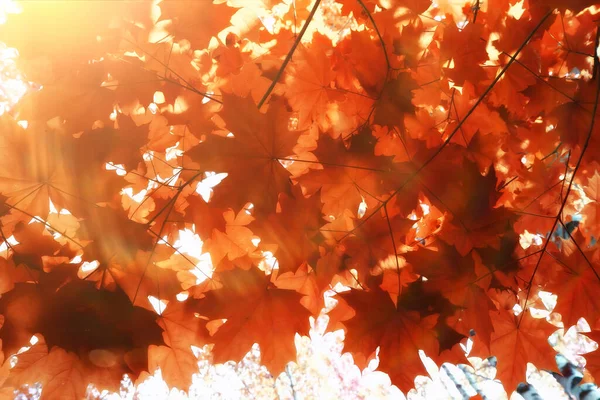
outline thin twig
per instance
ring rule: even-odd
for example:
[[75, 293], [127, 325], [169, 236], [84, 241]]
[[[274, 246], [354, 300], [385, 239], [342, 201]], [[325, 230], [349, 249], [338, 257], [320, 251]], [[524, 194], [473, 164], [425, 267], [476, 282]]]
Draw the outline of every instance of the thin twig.
[[477, 23], [476, 22], [477, 16], [480, 9], [480, 0], [477, 0], [475, 5], [472, 7], [473, 13], [473, 24]]
[[594, 48], [593, 60], [594, 58], [593, 72], [592, 79], [596, 79], [600, 69], [600, 59], [598, 55], [598, 49], [600, 46], [600, 27], [598, 27], [596, 31], [596, 34]]
[[287, 365], [285, 369], [286, 375], [287, 375], [290, 382], [290, 386], [292, 393], [293, 399], [296, 400], [297, 400], [297, 396], [294, 384], [293, 379], [288, 367]]
[[303, 37], [320, 4], [321, 0], [316, 0], [310, 13], [308, 16], [306, 21], [290, 50], [287, 54], [279, 70], [276, 75], [271, 84], [261, 99], [258, 104], [259, 110], [264, 104], [278, 82], [291, 59], [297, 47], [300, 43]]

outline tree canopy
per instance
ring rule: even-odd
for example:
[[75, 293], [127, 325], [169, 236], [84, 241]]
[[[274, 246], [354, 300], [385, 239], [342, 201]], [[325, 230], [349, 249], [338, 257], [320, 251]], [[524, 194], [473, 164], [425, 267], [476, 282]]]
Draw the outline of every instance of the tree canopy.
[[[0, 39], [20, 54], [14, 59], [27, 87], [24, 96], [0, 116], [0, 302], [2, 351], [0, 381], [6, 390], [41, 381], [45, 399], [81, 399], [88, 383], [116, 391], [124, 373], [134, 381], [160, 368], [168, 386], [186, 390], [198, 365], [193, 349], [212, 343], [215, 362], [238, 361], [258, 342], [263, 364], [276, 376], [296, 357], [294, 336], [309, 334], [309, 317], [321, 314], [327, 294], [339, 303], [329, 313], [329, 329], [345, 329], [345, 348], [363, 368], [378, 350], [379, 366], [403, 392], [413, 387], [415, 376], [426, 373], [418, 353], [420, 349], [437, 362], [465, 363], [461, 342], [473, 339], [472, 356], [497, 356], [498, 378], [511, 390], [524, 380], [527, 363], [551, 370], [557, 363], [547, 337], [560, 326], [568, 328], [584, 317], [595, 333], [600, 329], [600, 250], [600, 114], [599, 9], [594, 1], [490, 0], [485, 1], [371, 0], [211, 0], [93, 1], [21, 1], [0, 27]], [[542, 308], [540, 290], [559, 296], [552, 321], [529, 311]], [[599, 378], [600, 364], [590, 356], [587, 375]]]

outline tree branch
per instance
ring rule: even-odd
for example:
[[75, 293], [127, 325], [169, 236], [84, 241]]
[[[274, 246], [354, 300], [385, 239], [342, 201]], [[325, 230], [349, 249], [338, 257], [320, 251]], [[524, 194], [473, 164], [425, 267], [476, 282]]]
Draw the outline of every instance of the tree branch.
[[262, 107], [273, 90], [275, 86], [281, 77], [284, 71], [291, 59], [297, 47], [300, 43], [306, 31], [318, 8], [320, 4], [321, 0], [316, 0], [310, 13], [308, 16], [306, 21], [290, 50], [287, 54], [278, 72], [273, 80], [271, 84], [257, 105], [259, 109]]

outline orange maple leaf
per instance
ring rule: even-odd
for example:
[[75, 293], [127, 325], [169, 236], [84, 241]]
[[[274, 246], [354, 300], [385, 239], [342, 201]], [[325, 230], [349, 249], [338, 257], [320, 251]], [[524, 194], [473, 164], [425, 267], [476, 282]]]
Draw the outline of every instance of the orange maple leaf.
[[[562, 319], [566, 328], [575, 325], [581, 316], [594, 322], [600, 318], [600, 302], [596, 296], [600, 267], [597, 249], [592, 250], [576, 251], [569, 256], [559, 255], [553, 255], [560, 268], [556, 276], [552, 276], [552, 281], [547, 285], [547, 289], [558, 296], [557, 304], [554, 311], [562, 315]], [[546, 273], [542, 269], [541, 274]]]
[[295, 271], [306, 260], [312, 258], [317, 250], [316, 244], [313, 240], [321, 227], [325, 222], [320, 210], [321, 201], [318, 193], [306, 198], [302, 193], [300, 186], [296, 185], [292, 188], [293, 197], [283, 194], [279, 198], [278, 212], [272, 213], [265, 219], [251, 222], [250, 229], [261, 239], [261, 243], [277, 245], [277, 249], [274, 255], [277, 259], [279, 269], [282, 273]]
[[386, 292], [379, 289], [369, 291], [353, 290], [348, 292], [337, 294], [356, 312], [352, 318], [343, 322], [347, 330], [343, 349], [369, 358], [380, 346], [379, 356], [381, 369], [390, 375], [392, 382], [403, 390], [408, 390], [414, 385], [413, 380], [416, 375], [425, 373], [425, 369], [419, 359], [418, 350], [424, 350], [426, 354], [437, 355], [439, 348], [437, 336], [433, 329], [437, 322], [438, 315], [434, 314], [424, 317], [419, 316], [418, 312], [398, 310]]
[[148, 370], [152, 373], [159, 367], [162, 372], [162, 376], [169, 385], [185, 390], [191, 385], [192, 375], [198, 371], [198, 361], [192, 350], [191, 346], [201, 346], [208, 338], [208, 332], [203, 325], [204, 321], [195, 316], [194, 310], [195, 306], [193, 301], [185, 302], [170, 302], [160, 316], [158, 324], [163, 330], [163, 338], [165, 346], [151, 345], [148, 350]]
[[553, 369], [555, 366], [554, 353], [548, 343], [548, 337], [557, 329], [543, 319], [534, 319], [527, 310], [517, 317], [512, 310], [501, 309], [497, 312], [491, 312], [494, 330], [492, 334], [489, 352], [472, 354], [476, 356], [485, 357], [493, 354], [498, 360], [497, 373], [496, 377], [508, 388], [516, 388], [517, 384], [525, 380], [526, 376], [527, 363], [531, 362], [538, 368]]
[[198, 165], [201, 170], [229, 174], [215, 190], [212, 201], [217, 205], [240, 209], [248, 202], [253, 202], [256, 212], [263, 213], [274, 210], [280, 193], [290, 193], [291, 187], [290, 174], [280, 162], [294, 155], [294, 150], [300, 133], [289, 129], [288, 125], [290, 116], [281, 101], [272, 101], [266, 114], [260, 113], [252, 99], [225, 95], [223, 109], [219, 114], [225, 123], [226, 128], [234, 137], [221, 136], [214, 134], [207, 136], [205, 141], [186, 152], [187, 156]]
[[187, 3], [176, 0], [165, 0], [160, 3], [161, 13], [160, 20], [172, 20], [168, 28], [171, 33], [177, 38], [189, 40], [195, 49], [203, 49], [207, 47], [210, 39], [222, 30], [230, 25], [230, 20], [236, 10], [219, 1], [207, 1]]
[[229, 360], [240, 360], [250, 349], [255, 342], [260, 345], [262, 362], [274, 376], [283, 371], [288, 361], [294, 359], [296, 352], [294, 342], [295, 333], [307, 334], [309, 326], [308, 321], [309, 311], [300, 304], [301, 294], [294, 290], [278, 289], [270, 281], [270, 277], [256, 268], [248, 270], [235, 269], [218, 273], [223, 288], [206, 293], [206, 297], [199, 302], [195, 311], [211, 320], [222, 319], [226, 320], [208, 340], [215, 344], [213, 351], [215, 362], [220, 363]]

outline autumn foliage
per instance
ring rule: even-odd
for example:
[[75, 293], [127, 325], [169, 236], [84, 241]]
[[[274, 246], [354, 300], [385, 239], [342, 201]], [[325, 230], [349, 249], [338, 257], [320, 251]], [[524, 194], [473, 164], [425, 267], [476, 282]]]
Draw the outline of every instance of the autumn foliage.
[[[510, 391], [525, 378], [526, 362], [552, 369], [555, 355], [546, 338], [558, 328], [528, 310], [541, 307], [540, 289], [559, 295], [556, 309], [566, 329], [582, 317], [600, 331], [600, 251], [600, 134], [598, 38], [598, 10], [592, 1], [495, 0], [466, 2], [415, 0], [233, 0], [91, 1], [28, 1], [0, 27], [0, 40], [19, 51], [18, 67], [30, 83], [28, 92], [11, 111], [0, 116], [0, 278], [3, 364], [0, 373], [5, 395], [25, 383], [41, 382], [45, 399], [81, 399], [88, 383], [116, 391], [123, 373], [139, 380], [160, 367], [167, 384], [187, 390], [197, 363], [192, 346], [214, 345], [215, 362], [240, 359], [258, 342], [263, 362], [275, 376], [295, 357], [294, 336], [308, 334], [310, 316], [317, 316], [324, 307], [324, 294], [335, 286], [338, 305], [329, 313], [330, 329], [346, 329], [345, 349], [363, 367], [379, 348], [380, 367], [403, 392], [413, 387], [415, 375], [426, 372], [417, 354], [420, 348], [436, 361], [467, 362], [459, 343], [470, 336], [474, 341], [473, 355], [498, 357], [498, 377]], [[600, 356], [589, 357], [588, 371], [599, 378]]]

